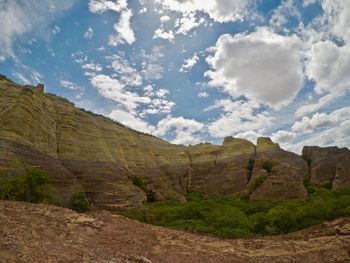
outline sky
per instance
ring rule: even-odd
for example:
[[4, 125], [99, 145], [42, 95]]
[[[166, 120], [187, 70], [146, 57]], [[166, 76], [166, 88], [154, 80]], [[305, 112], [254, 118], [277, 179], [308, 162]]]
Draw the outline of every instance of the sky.
[[45, 83], [45, 91], [67, 98], [77, 106], [108, 117], [139, 131], [154, 135], [176, 144], [193, 145], [202, 142], [221, 144], [224, 137], [231, 136], [248, 139], [255, 143], [257, 136], [269, 136], [285, 149], [299, 153], [305, 145], [350, 147], [350, 1], [339, 0], [95, 0], [0, 0], [0, 73], [21, 84]]

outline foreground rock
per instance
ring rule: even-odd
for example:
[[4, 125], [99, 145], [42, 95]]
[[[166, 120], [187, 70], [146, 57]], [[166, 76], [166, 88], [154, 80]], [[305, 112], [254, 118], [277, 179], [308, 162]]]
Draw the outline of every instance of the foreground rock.
[[107, 213], [97, 214], [80, 214], [61, 208], [50, 206], [0, 201], [0, 262], [142, 262], [146, 263], [157, 262], [181, 263], [186, 262], [230, 262], [235, 263], [264, 262], [268, 263], [281, 262], [308, 262], [313, 263], [350, 262], [350, 219], [341, 219], [299, 232], [283, 236], [232, 240], [226, 240], [148, 225]]

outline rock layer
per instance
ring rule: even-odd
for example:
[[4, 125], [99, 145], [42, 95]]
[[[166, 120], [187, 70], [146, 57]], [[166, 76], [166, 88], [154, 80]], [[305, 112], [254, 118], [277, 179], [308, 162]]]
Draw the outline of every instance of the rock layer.
[[[246, 140], [229, 137], [225, 138], [223, 145], [214, 145], [207, 143], [191, 146], [174, 145], [152, 136], [137, 132], [107, 118], [75, 108], [73, 104], [66, 100], [51, 94], [44, 94], [42, 84], [35, 87], [17, 85], [0, 77], [0, 172], [9, 170], [12, 159], [19, 159], [48, 171], [51, 181], [59, 190], [59, 201], [63, 204], [68, 204], [71, 197], [76, 191], [84, 191], [96, 207], [115, 211], [127, 207], [141, 206], [146, 200], [146, 194], [132, 183], [132, 178], [136, 176], [143, 180], [147, 188], [154, 193], [157, 200], [172, 198], [183, 200], [187, 191], [196, 191], [206, 194], [220, 194], [225, 195], [241, 193], [248, 193], [252, 201], [268, 198], [305, 198], [307, 194], [303, 184], [303, 178], [308, 172], [307, 164], [300, 156], [281, 150], [278, 144], [273, 143], [270, 138], [258, 138], [257, 146]], [[346, 161], [332, 161], [332, 173], [322, 174], [317, 170], [324, 157], [310, 153], [315, 161], [312, 164], [312, 182], [332, 179], [335, 185], [343, 185], [349, 181], [348, 155], [341, 154], [332, 156], [332, 160], [342, 158]], [[256, 178], [265, 173], [266, 178], [260, 186], [254, 187]], [[262, 166], [265, 161], [273, 162], [272, 170], [267, 173]], [[255, 160], [254, 168], [246, 166], [251, 160]]]

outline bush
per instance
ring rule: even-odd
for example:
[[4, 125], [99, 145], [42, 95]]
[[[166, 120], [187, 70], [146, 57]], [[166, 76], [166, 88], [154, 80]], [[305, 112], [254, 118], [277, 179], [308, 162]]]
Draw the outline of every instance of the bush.
[[338, 217], [350, 215], [350, 188], [342, 189], [335, 191], [331, 191], [324, 188], [315, 188], [314, 192], [310, 194], [308, 200], [282, 200], [264, 201], [257, 203], [249, 203], [249, 201], [235, 197], [224, 197], [214, 196], [204, 197], [200, 194], [196, 193], [191, 193], [187, 195], [187, 203], [182, 203], [171, 200], [148, 204], [143, 208], [139, 209], [127, 210], [123, 213], [127, 217], [144, 222], [162, 226], [195, 231], [214, 235], [226, 238], [236, 238], [247, 237], [255, 235], [272, 235], [288, 233], [318, 224], [326, 220], [331, 220]]
[[91, 210], [90, 205], [90, 203], [87, 198], [85, 193], [83, 192], [79, 192], [75, 194], [74, 194], [72, 198], [71, 197], [70, 208], [73, 210], [80, 213], [89, 211]]
[[272, 170], [273, 166], [273, 163], [269, 161], [264, 161], [262, 164], [262, 169], [266, 170], [268, 174], [270, 174]]
[[254, 165], [255, 163], [255, 159], [249, 159], [247, 164], [246, 167], [248, 177], [248, 181], [250, 180], [253, 173]]
[[153, 190], [149, 190], [141, 178], [137, 176], [133, 176], [132, 179], [132, 184], [139, 188], [144, 192], [145, 192], [147, 198], [147, 202], [155, 202], [156, 200], [156, 194]]
[[47, 173], [37, 168], [30, 166], [26, 166], [23, 170], [19, 175], [11, 175], [11, 173], [2, 176], [0, 183], [0, 198], [2, 199], [16, 201], [22, 201], [36, 203], [56, 203], [56, 190], [53, 186], [49, 184], [49, 178]]
[[261, 175], [257, 176], [257, 177], [254, 182], [253, 191], [255, 190], [263, 184], [267, 178], [267, 176]]

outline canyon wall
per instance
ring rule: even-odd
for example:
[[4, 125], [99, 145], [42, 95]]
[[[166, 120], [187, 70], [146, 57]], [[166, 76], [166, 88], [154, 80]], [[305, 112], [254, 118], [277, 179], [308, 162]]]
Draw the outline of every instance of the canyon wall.
[[[67, 204], [74, 193], [84, 191], [95, 206], [104, 209], [115, 210], [142, 205], [147, 199], [146, 193], [132, 183], [132, 177], [139, 177], [158, 200], [173, 198], [183, 200], [187, 191], [196, 191], [206, 194], [242, 194], [255, 201], [267, 198], [307, 198], [307, 192], [304, 186], [305, 176], [311, 174], [311, 182], [316, 184], [329, 183], [336, 188], [349, 184], [350, 180], [349, 169], [350, 150], [334, 148], [327, 150], [305, 147], [304, 152], [313, 161], [307, 162], [300, 156], [283, 150], [268, 138], [259, 138], [256, 145], [246, 140], [226, 137], [222, 145], [214, 145], [207, 143], [191, 146], [174, 145], [155, 137], [132, 130], [107, 118], [78, 109], [69, 101], [51, 94], [44, 93], [44, 88], [41, 84], [35, 87], [18, 85], [0, 77], [0, 172], [7, 172], [11, 167], [11, 160], [17, 159], [46, 170], [50, 177], [50, 181], [57, 187], [61, 204]], [[271, 169], [266, 169], [266, 164], [271, 165]], [[258, 186], [257, 180], [261, 181]]]

